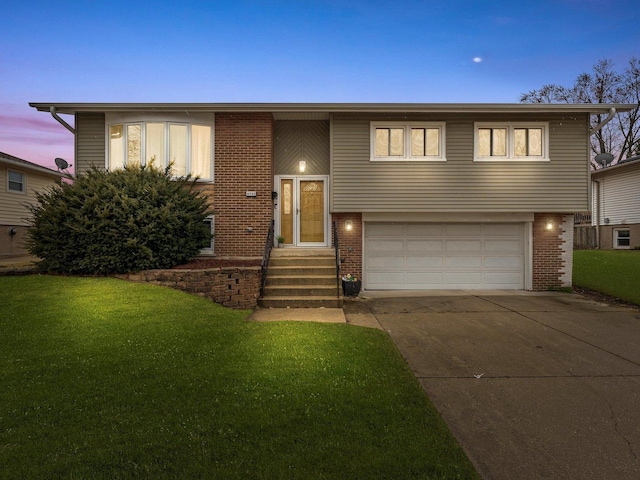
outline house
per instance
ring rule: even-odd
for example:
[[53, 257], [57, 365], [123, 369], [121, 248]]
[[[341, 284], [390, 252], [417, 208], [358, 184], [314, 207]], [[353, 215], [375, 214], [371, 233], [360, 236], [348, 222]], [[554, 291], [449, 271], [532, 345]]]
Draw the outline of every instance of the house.
[[200, 177], [199, 186], [210, 196], [215, 212], [215, 249], [210, 252], [219, 257], [262, 257], [271, 220], [275, 220], [275, 233], [285, 237], [285, 249], [326, 248], [333, 246], [333, 229], [336, 225], [343, 271], [362, 278], [364, 289], [514, 289], [543, 290], [571, 285], [573, 213], [588, 210], [590, 199], [589, 145], [590, 115], [632, 110], [636, 105], [568, 104], [233, 104], [30, 103], [39, 111], [75, 116], [75, 165], [79, 173], [92, 167], [113, 168], [154, 159], [161, 166], [172, 160], [176, 174], [192, 173]]
[[595, 171], [591, 174], [593, 203], [592, 224], [596, 226], [596, 234], [599, 248], [608, 249], [621, 249], [640, 248], [640, 155], [623, 161], [615, 165]]
[[28, 227], [28, 218], [30, 214], [26, 205], [35, 202], [35, 193], [61, 181], [62, 174], [22, 159], [0, 152], [0, 257], [17, 256], [29, 254], [24, 246], [25, 235]]

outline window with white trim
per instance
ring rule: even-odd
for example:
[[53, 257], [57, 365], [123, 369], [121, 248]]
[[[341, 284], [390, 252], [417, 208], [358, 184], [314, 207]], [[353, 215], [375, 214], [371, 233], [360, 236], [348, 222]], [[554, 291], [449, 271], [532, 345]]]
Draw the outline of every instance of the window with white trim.
[[203, 180], [213, 180], [213, 124], [207, 124], [167, 121], [137, 121], [135, 122], [115, 122], [108, 125], [108, 141], [107, 168], [112, 169], [122, 168], [126, 165], [145, 165], [153, 159], [155, 165], [163, 168], [172, 163], [172, 171], [175, 176], [183, 176], [188, 173]]
[[215, 227], [214, 220], [216, 216], [212, 215], [207, 217], [204, 221], [209, 228], [210, 232], [212, 236], [206, 243], [201, 250], [199, 254], [206, 255], [214, 255], [214, 239]]
[[528, 123], [521, 122], [501, 123], [477, 122], [475, 126], [474, 141], [474, 161], [549, 161], [548, 146], [548, 124], [540, 122]]
[[7, 183], [7, 189], [9, 192], [20, 193], [26, 193], [26, 175], [20, 172], [8, 170]]
[[371, 161], [445, 161], [444, 140], [445, 124], [430, 122], [371, 122]]
[[630, 229], [613, 229], [614, 243], [614, 248], [619, 249], [630, 249]]

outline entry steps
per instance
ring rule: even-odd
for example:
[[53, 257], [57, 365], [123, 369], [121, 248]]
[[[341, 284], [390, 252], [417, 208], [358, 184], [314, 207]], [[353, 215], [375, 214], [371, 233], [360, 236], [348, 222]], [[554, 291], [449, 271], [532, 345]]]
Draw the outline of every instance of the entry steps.
[[258, 301], [258, 305], [262, 307], [283, 308], [314, 308], [318, 307], [333, 308], [342, 308], [342, 292], [338, 288], [336, 277], [336, 267], [335, 250], [331, 248], [288, 248], [274, 248], [271, 253], [263, 295]]

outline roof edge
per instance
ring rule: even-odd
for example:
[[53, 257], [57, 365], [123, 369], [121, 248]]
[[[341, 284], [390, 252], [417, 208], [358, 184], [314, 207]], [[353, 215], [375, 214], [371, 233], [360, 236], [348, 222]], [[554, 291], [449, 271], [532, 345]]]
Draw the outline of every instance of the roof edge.
[[34, 163], [5, 153], [0, 151], [0, 162], [9, 165], [14, 166], [19, 169], [24, 169], [39, 172], [39, 173], [52, 176], [52, 177], [61, 178], [65, 176], [65, 174]]
[[615, 108], [617, 112], [625, 112], [638, 108], [637, 104], [566, 104], [544, 103], [531, 104], [519, 103], [66, 103], [30, 102], [29, 105], [39, 111], [49, 112], [51, 107], [55, 107], [56, 113], [71, 114], [82, 112], [147, 111], [167, 111], [234, 112], [331, 112], [348, 113], [401, 112], [424, 113], [528, 113], [536, 112], [559, 113], [608, 113], [611, 108]]

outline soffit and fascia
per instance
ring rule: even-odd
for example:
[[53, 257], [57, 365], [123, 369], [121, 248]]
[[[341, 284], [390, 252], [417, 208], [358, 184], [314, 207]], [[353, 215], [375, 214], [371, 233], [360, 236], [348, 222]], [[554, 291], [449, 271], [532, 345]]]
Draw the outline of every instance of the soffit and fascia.
[[618, 112], [625, 112], [637, 108], [637, 104], [532, 104], [510, 103], [359, 103], [41, 103], [33, 102], [28, 104], [39, 111], [50, 112], [52, 106], [59, 114], [71, 114], [87, 112], [134, 112], [139, 111], [154, 112], [259, 112], [272, 113], [277, 119], [326, 119], [330, 113], [574, 113], [607, 114], [613, 107]]

